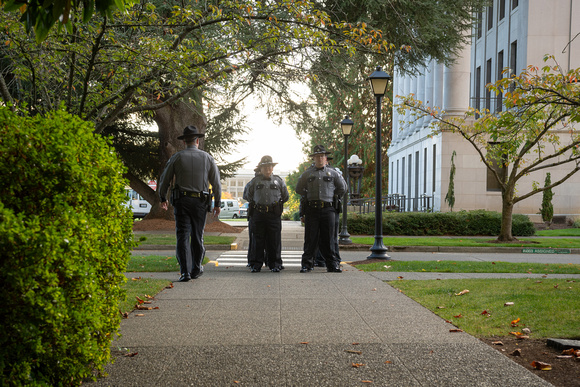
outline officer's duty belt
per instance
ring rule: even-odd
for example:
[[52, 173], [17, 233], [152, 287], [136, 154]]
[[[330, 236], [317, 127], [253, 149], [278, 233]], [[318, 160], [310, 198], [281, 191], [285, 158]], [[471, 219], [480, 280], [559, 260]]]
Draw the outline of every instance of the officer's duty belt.
[[255, 210], [256, 210], [262, 213], [273, 212], [274, 212], [275, 209], [277, 205], [277, 203], [276, 203], [269, 205], [255, 204], [254, 206]]
[[181, 192], [180, 190], [180, 195], [183, 196], [191, 197], [195, 198], [199, 198], [203, 197], [203, 193], [201, 192], [182, 191]]
[[318, 209], [320, 209], [333, 206], [333, 203], [331, 202], [327, 202], [319, 200], [309, 200], [308, 203], [308, 207]]

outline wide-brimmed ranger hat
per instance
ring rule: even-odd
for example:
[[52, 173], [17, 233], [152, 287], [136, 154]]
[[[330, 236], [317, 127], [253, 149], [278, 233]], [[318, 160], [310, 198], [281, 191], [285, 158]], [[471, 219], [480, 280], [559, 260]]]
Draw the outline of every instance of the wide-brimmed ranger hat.
[[183, 135], [182, 135], [176, 138], [179, 139], [187, 139], [200, 137], [204, 137], [206, 135], [202, 133], [199, 133], [198, 129], [195, 126], [191, 125], [186, 127], [185, 127], [183, 131]]
[[318, 154], [323, 154], [327, 155], [332, 153], [330, 151], [329, 153], [323, 145], [315, 145], [313, 149], [313, 153], [308, 156], [311, 157], [312, 157]]
[[266, 155], [262, 157], [260, 162], [257, 167], [258, 168], [265, 165], [272, 165], [274, 166], [278, 164], [278, 163], [273, 162], [272, 157], [268, 155]]

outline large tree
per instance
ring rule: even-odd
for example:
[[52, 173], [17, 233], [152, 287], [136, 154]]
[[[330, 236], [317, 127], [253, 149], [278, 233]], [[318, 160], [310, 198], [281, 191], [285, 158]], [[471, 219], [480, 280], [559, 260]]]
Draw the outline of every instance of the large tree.
[[[556, 65], [541, 68], [530, 66], [518, 76], [507, 77], [487, 86], [491, 92], [503, 95], [506, 109], [500, 112], [478, 111], [472, 108], [462, 117], [448, 117], [437, 107], [429, 107], [409, 96], [404, 99], [401, 106], [403, 110], [409, 109], [414, 113], [412, 117], [429, 116], [435, 119], [435, 133], [445, 129], [459, 134], [472, 145], [484, 164], [498, 182], [501, 189], [502, 205], [502, 218], [501, 229], [498, 241], [507, 242], [516, 240], [512, 234], [512, 213], [515, 204], [534, 195], [551, 189], [562, 184], [580, 170], [580, 132], [574, 127], [580, 120], [580, 92], [578, 84], [580, 77], [580, 68], [565, 73]], [[536, 172], [549, 171], [555, 167], [561, 168], [561, 176], [542, 187], [536, 181], [530, 186], [517, 185], [521, 179]], [[552, 61], [554, 57], [546, 56], [545, 61]]]
[[[322, 52], [337, 52], [342, 50], [343, 55], [353, 55], [358, 48], [384, 55], [392, 47], [381, 36], [380, 31], [332, 19], [310, 1], [294, 1], [266, 2], [243, 0], [233, 0], [214, 3], [202, 2], [153, 4], [144, 2], [133, 6], [124, 13], [115, 14], [115, 18], [95, 17], [83, 24], [80, 16], [71, 11], [69, 28], [62, 31], [53, 30], [40, 45], [24, 30], [15, 13], [1, 12], [2, 31], [0, 90], [4, 103], [31, 114], [44, 114], [62, 104], [68, 111], [94, 123], [96, 133], [101, 133], [120, 119], [125, 120], [145, 115], [157, 123], [159, 130], [159, 171], [171, 153], [183, 146], [176, 139], [185, 124], [195, 124], [205, 132], [207, 104], [220, 96], [224, 109], [236, 109], [244, 95], [277, 82], [286, 83], [304, 73], [296, 70], [307, 57], [317, 56]], [[131, 178], [142, 196], [151, 197], [148, 187]], [[217, 109], [214, 116], [219, 116], [223, 110]]]
[[[322, 143], [334, 152], [334, 164], [340, 167], [344, 164], [343, 139], [339, 123], [347, 113], [354, 122], [353, 132], [349, 142], [349, 153], [358, 155], [363, 161], [365, 169], [362, 192], [374, 197], [374, 184], [375, 154], [376, 100], [366, 79], [379, 65], [392, 76], [395, 71], [406, 73], [419, 73], [424, 70], [424, 64], [433, 59], [445, 64], [450, 64], [457, 53], [469, 39], [474, 16], [488, 4], [488, 0], [419, 0], [415, 1], [399, 0], [385, 1], [363, 0], [355, 2], [348, 0], [332, 0], [319, 3], [324, 11], [338, 19], [356, 22], [363, 28], [381, 29], [383, 38], [398, 48], [382, 55], [360, 49], [354, 57], [338, 53], [325, 51], [314, 57], [308, 67], [310, 71], [306, 78], [311, 98], [300, 102], [278, 90], [276, 95], [286, 102], [277, 105], [271, 112], [289, 118], [294, 125], [298, 134], [308, 134], [313, 142], [305, 145], [304, 152], [309, 152], [314, 144]], [[382, 143], [382, 165], [388, 165], [386, 151], [390, 145], [391, 133], [391, 90], [389, 90], [383, 104], [381, 121]], [[387, 187], [388, 173], [383, 173], [383, 187]]]

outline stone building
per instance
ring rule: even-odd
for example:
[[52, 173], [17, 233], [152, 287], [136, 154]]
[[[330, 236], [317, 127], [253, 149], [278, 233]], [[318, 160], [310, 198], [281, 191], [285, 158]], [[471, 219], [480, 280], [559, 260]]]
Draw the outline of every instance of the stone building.
[[[411, 94], [428, 105], [441, 107], [448, 115], [461, 115], [471, 107], [493, 111], [502, 110], [502, 100], [487, 92], [485, 85], [502, 77], [502, 70], [507, 67], [518, 74], [529, 65], [544, 67], [543, 57], [547, 54], [554, 55], [563, 70], [580, 67], [580, 7], [580, 0], [493, 0], [493, 4], [480, 14], [469, 46], [464, 47], [454, 65], [447, 67], [433, 61], [425, 66], [423, 73], [417, 76], [407, 76], [395, 73], [393, 77], [394, 104], [398, 103], [397, 97]], [[389, 161], [389, 193], [406, 195], [407, 211], [421, 210], [420, 201], [413, 198], [429, 197], [434, 211], [450, 211], [444, 198], [448, 190], [452, 151], [456, 152], [455, 162], [456, 174], [454, 179], [455, 195], [455, 210], [487, 209], [501, 212], [501, 193], [474, 148], [457, 134], [446, 132], [433, 136], [427, 117], [409, 124], [400, 124], [401, 117], [393, 110], [393, 139], [388, 151]], [[556, 216], [574, 218], [580, 217], [580, 172], [554, 190], [553, 206]], [[514, 212], [529, 215], [533, 221], [541, 221], [538, 214], [543, 195], [537, 194], [515, 205]], [[546, 170], [520, 180], [518, 186], [522, 192], [529, 192], [533, 180], [543, 185]], [[550, 170], [553, 181], [571, 167]]]

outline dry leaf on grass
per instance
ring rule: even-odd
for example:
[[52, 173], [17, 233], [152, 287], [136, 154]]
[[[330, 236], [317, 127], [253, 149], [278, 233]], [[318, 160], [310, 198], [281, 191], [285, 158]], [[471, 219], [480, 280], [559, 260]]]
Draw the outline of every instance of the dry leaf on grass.
[[469, 293], [469, 290], [466, 289], [461, 291], [460, 292], [455, 294], [457, 296], [459, 296]]
[[514, 304], [514, 302], [508, 302], [504, 303], [504, 306], [513, 306]]

